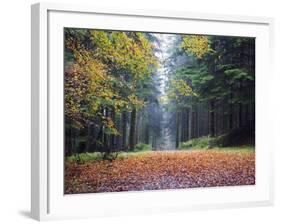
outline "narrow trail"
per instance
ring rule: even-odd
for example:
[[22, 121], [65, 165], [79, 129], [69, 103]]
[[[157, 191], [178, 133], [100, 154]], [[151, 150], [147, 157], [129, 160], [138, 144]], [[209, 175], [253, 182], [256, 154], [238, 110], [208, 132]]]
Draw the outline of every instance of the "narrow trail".
[[[161, 80], [160, 84], [158, 88], [160, 92], [160, 98], [164, 99], [168, 97], [166, 96], [167, 92], [167, 87], [168, 75], [166, 69], [167, 65], [167, 61], [170, 56], [170, 52], [169, 51], [171, 48], [175, 35], [161, 34], [154, 34], [157, 39], [158, 39], [158, 43], [160, 44], [160, 51], [156, 53], [156, 55], [160, 63], [160, 65], [157, 70], [157, 75], [160, 79]], [[162, 150], [174, 150], [175, 148], [175, 140], [173, 139], [173, 135], [168, 125], [171, 114], [170, 113], [166, 108], [165, 102], [164, 102], [160, 100], [159, 99], [162, 116], [161, 129], [160, 144], [158, 148]]]

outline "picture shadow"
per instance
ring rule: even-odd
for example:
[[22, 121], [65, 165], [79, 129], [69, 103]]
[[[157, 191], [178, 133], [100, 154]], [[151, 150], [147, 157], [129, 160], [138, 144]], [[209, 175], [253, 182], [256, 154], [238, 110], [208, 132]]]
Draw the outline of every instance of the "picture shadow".
[[26, 210], [22, 210], [17, 212], [22, 216], [26, 218], [31, 218], [31, 212]]

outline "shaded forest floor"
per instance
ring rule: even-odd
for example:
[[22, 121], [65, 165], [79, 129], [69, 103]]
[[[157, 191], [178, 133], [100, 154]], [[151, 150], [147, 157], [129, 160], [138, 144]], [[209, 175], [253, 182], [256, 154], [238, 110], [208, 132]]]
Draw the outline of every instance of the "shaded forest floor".
[[147, 190], [188, 188], [201, 187], [227, 186], [244, 185], [251, 185], [255, 184], [255, 152], [252, 148], [232, 149], [229, 148], [225, 149], [220, 149], [177, 151], [151, 151], [139, 153], [132, 153], [112, 161], [104, 160], [95, 160], [82, 163], [78, 163], [74, 161], [66, 161], [65, 168], [65, 193], [79, 193], [102, 192], [132, 191]]

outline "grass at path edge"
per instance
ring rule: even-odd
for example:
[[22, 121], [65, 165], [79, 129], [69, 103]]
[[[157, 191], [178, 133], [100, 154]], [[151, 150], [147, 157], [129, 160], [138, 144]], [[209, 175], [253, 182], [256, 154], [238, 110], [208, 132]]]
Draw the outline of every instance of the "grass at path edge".
[[[217, 147], [209, 149], [201, 149], [203, 148], [197, 149], [194, 148], [190, 149], [166, 150], [145, 151], [135, 152], [128, 152], [122, 151], [118, 152], [117, 160], [118, 159], [122, 159], [127, 158], [133, 156], [141, 156], [146, 155], [152, 153], [166, 152], [170, 152], [174, 153], [177, 152], [182, 153], [182, 152], [203, 151], [216, 151], [220, 152], [239, 153], [246, 153], [255, 152], [255, 147], [253, 146], [243, 146], [239, 147]], [[69, 162], [81, 162], [81, 163], [99, 160], [103, 160], [103, 153], [99, 152], [86, 152], [84, 153], [78, 154], [74, 154], [70, 156], [66, 157], [66, 161]]]

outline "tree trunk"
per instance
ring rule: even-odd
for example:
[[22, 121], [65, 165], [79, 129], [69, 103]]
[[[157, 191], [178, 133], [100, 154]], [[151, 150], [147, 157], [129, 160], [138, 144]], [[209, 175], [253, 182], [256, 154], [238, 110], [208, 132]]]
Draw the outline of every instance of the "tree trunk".
[[189, 113], [190, 113], [189, 109], [186, 109], [186, 140], [189, 140]]
[[115, 136], [115, 147], [118, 151], [122, 150], [121, 147], [122, 147], [121, 143], [122, 145], [122, 136], [121, 121], [121, 116], [118, 112], [115, 117], [116, 119], [116, 127], [119, 133], [119, 135]]
[[133, 150], [135, 147], [135, 140], [136, 124], [136, 115], [137, 113], [135, 108], [134, 108], [131, 113], [130, 129], [129, 138], [129, 146], [130, 150]]
[[[115, 135], [112, 134], [111, 136], [110, 147], [114, 152], [115, 149]], [[111, 113], [111, 118], [114, 123], [116, 124], [115, 117], [115, 110], [113, 107]]]
[[141, 128], [141, 124], [140, 121], [141, 113], [137, 113], [136, 116], [136, 126], [135, 131], [136, 129], [135, 134], [135, 144], [138, 144], [139, 142], [141, 131], [140, 132]]
[[200, 136], [201, 132], [200, 134], [201, 129], [200, 126], [201, 124], [200, 119], [202, 115], [201, 114], [201, 107], [200, 102], [197, 106], [197, 136], [198, 138], [202, 136]]
[[213, 99], [210, 103], [209, 116], [209, 132], [211, 137], [213, 137], [215, 133], [215, 125], [214, 123], [215, 119], [214, 114], [215, 116], [214, 111], [214, 103]]
[[148, 122], [146, 122], [145, 126], [144, 141], [145, 144], [149, 144], [150, 135], [150, 131]]
[[188, 132], [189, 136], [188, 137], [189, 140], [193, 138], [193, 112], [192, 105], [189, 110], [189, 120], [188, 124], [189, 122]]
[[177, 149], [179, 146], [179, 112], [177, 112], [176, 115], [176, 144], [175, 148]]
[[126, 111], [122, 112], [122, 146], [121, 144], [122, 150], [126, 150], [127, 146], [126, 140], [127, 138], [127, 112]]
[[232, 101], [233, 97], [232, 86], [231, 88], [230, 92], [231, 90], [230, 99], [230, 107], [229, 122], [229, 129], [232, 130], [233, 126], [233, 102]]
[[230, 107], [229, 122], [229, 129], [232, 130], [233, 126], [233, 106], [231, 103]]
[[182, 142], [186, 141], [187, 124], [186, 119], [186, 110], [182, 110], [181, 113], [181, 136], [180, 141]]
[[242, 121], [242, 115], [243, 117], [242, 110], [242, 105], [243, 104], [239, 103], [239, 128], [243, 126]]
[[[104, 145], [103, 143], [104, 147], [104, 151], [107, 153], [110, 153], [110, 145], [109, 147], [110, 140], [109, 142], [110, 138], [109, 138], [110, 136], [106, 133], [104, 131]], [[105, 108], [105, 117], [108, 118], [109, 114], [108, 108]]]

